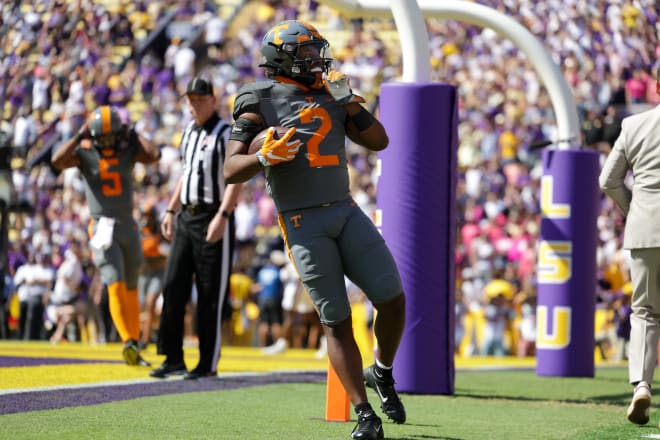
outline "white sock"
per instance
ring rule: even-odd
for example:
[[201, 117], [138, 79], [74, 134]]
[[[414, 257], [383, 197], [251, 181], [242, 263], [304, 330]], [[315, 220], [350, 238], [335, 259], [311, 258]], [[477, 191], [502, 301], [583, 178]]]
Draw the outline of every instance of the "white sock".
[[377, 359], [375, 361], [376, 366], [381, 369], [384, 370], [391, 370], [392, 368], [392, 366], [386, 366]]

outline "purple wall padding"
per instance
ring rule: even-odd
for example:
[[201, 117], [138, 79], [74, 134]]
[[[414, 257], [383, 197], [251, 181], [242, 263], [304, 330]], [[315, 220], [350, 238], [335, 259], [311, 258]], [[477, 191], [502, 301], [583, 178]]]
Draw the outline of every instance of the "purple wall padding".
[[396, 260], [402, 279], [407, 301], [405, 330], [394, 365], [394, 372], [397, 388], [400, 392], [427, 394], [454, 394], [454, 356], [455, 232], [455, 201], [457, 134], [457, 94], [454, 86], [439, 84], [389, 83], [382, 86], [380, 106], [381, 120], [390, 138], [389, 147], [380, 153], [381, 173], [378, 183], [379, 226]]
[[544, 172], [541, 191], [541, 204], [542, 214], [537, 273], [538, 278], [537, 335], [537, 376], [594, 377], [594, 325], [596, 282], [597, 219], [599, 194], [598, 183], [599, 168], [598, 153], [593, 151], [571, 150], [546, 150], [543, 155]]

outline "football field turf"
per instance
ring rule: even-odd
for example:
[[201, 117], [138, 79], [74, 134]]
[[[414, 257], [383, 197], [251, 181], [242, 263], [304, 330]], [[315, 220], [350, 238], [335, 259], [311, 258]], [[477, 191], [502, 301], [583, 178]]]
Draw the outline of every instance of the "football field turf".
[[[266, 356], [257, 348], [231, 347], [223, 348], [219, 377], [187, 382], [179, 378], [160, 380], [148, 378], [149, 367], [128, 367], [120, 361], [120, 344], [93, 346], [73, 343], [54, 346], [47, 343], [0, 341], [0, 439], [348, 439], [356, 418], [346, 423], [325, 421], [325, 386], [327, 359], [315, 359], [313, 350], [290, 350], [280, 355]], [[402, 394], [409, 420], [403, 426], [384, 421], [385, 437], [391, 439], [625, 439], [660, 438], [660, 413], [652, 412], [650, 423], [643, 427], [632, 425], [625, 420], [625, 410], [631, 395], [625, 364], [597, 365], [595, 378], [561, 378], [536, 376], [534, 359], [504, 358], [457, 358], [454, 396]], [[196, 348], [186, 348], [186, 362], [190, 368], [196, 364]], [[151, 348], [144, 355], [156, 366], [163, 360]], [[369, 397], [379, 413], [377, 396], [369, 389]]]

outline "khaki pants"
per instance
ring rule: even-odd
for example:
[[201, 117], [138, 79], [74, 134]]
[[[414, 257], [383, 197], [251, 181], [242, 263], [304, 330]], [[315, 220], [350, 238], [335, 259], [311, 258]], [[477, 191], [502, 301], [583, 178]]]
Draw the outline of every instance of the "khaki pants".
[[653, 382], [655, 368], [657, 364], [658, 346], [658, 340], [660, 336], [660, 248], [631, 249], [631, 277], [633, 288], [631, 324], [631, 333], [629, 347], [629, 379], [631, 383], [645, 381], [650, 384]]

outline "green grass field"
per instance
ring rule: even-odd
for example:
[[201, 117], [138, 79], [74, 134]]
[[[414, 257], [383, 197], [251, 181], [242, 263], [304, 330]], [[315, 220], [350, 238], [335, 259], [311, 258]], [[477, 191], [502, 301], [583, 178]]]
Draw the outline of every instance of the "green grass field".
[[[632, 425], [625, 418], [625, 410], [631, 396], [626, 369], [598, 367], [594, 378], [567, 378], [537, 377], [534, 371], [457, 371], [454, 396], [402, 395], [408, 411], [408, 422], [402, 426], [386, 422], [384, 426], [386, 439], [617, 439], [660, 438], [660, 412], [652, 413], [650, 423], [643, 427]], [[308, 383], [265, 386], [232, 390], [165, 395], [84, 407], [22, 413], [0, 416], [0, 439], [283, 439], [348, 439], [355, 422], [340, 423], [324, 421], [325, 384]], [[377, 402], [376, 394], [370, 391], [370, 400]]]

